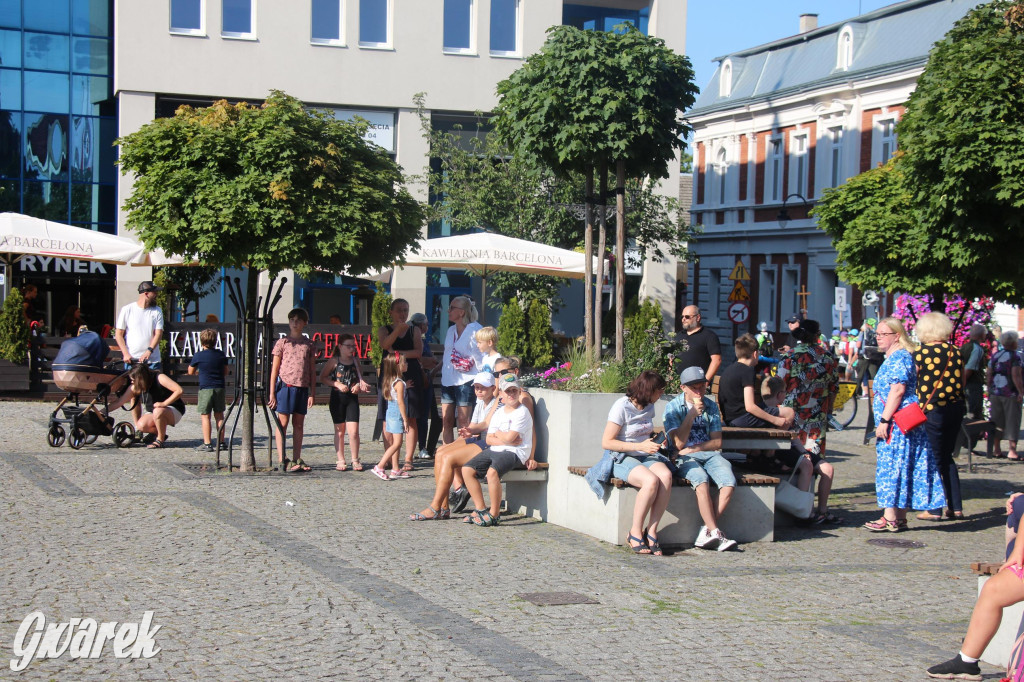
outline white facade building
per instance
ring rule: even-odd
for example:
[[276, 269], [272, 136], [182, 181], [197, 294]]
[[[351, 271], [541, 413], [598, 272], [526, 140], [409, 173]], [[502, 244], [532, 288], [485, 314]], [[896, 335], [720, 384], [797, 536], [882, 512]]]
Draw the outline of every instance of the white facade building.
[[[785, 318], [802, 310], [799, 292], [806, 286], [806, 315], [831, 330], [836, 287], [846, 286], [837, 280], [832, 242], [807, 214], [824, 191], [889, 159], [897, 148], [895, 127], [927, 61], [929, 51], [979, 0], [907, 0], [849, 20], [817, 29], [814, 15], [802, 16], [798, 35], [718, 58], [719, 67], [689, 114], [695, 137], [693, 221], [705, 228], [694, 248], [700, 259], [690, 272], [689, 299], [701, 307], [705, 322], [724, 339], [753, 330], [764, 320], [779, 340], [787, 337]], [[751, 313], [743, 324], [732, 324], [727, 315], [736, 283], [728, 278], [739, 260], [751, 276], [744, 284]], [[854, 327], [861, 323], [861, 293], [846, 285]], [[783, 226], [778, 219], [783, 207], [791, 219]]]
[[[414, 94], [423, 92], [435, 121], [492, 109], [497, 102], [495, 87], [543, 44], [549, 26], [565, 23], [602, 27], [602, 22], [618, 22], [617, 16], [631, 18], [679, 52], [684, 52], [686, 0], [582, 0], [574, 5], [557, 0], [118, 0], [115, 4], [114, 87], [118, 104], [120, 135], [128, 134], [181, 102], [205, 103], [217, 99], [261, 101], [271, 89], [280, 89], [311, 105], [341, 110], [339, 116], [357, 114], [372, 121], [377, 142], [392, 152], [408, 176], [424, 173], [430, 154], [413, 105]], [[413, 311], [429, 309], [427, 271], [419, 267], [396, 272], [391, 293], [409, 299]], [[135, 299], [137, 281], [151, 277], [144, 269], [119, 269], [117, 305]], [[283, 301], [305, 302], [302, 292], [291, 290], [294, 279], [290, 274]], [[131, 192], [131, 178], [121, 178], [118, 190], [121, 203]], [[670, 314], [674, 307], [674, 287], [660, 293]], [[425, 186], [411, 186], [417, 199], [427, 200]], [[677, 176], [663, 182], [668, 194], [678, 185]], [[313, 318], [326, 320], [329, 311], [315, 309]], [[118, 215], [119, 232], [124, 230], [125, 214]], [[659, 267], [675, 273], [674, 262]], [[281, 315], [291, 306], [286, 304], [276, 310]]]

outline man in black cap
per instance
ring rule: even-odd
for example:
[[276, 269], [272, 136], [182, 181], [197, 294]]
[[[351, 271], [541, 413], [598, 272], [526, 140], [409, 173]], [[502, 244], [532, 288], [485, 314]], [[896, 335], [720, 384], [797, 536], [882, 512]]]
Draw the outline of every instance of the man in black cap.
[[142, 281], [138, 287], [139, 297], [137, 301], [124, 306], [119, 312], [115, 328], [115, 338], [126, 366], [135, 361], [148, 364], [151, 369], [157, 371], [161, 370], [161, 359], [159, 345], [164, 326], [163, 312], [156, 304], [156, 296], [160, 288], [151, 281]]
[[795, 348], [798, 342], [794, 335], [795, 330], [800, 326], [801, 318], [798, 314], [793, 314], [785, 319], [789, 329], [790, 333], [785, 344], [781, 350], [785, 352], [791, 352], [793, 348]]

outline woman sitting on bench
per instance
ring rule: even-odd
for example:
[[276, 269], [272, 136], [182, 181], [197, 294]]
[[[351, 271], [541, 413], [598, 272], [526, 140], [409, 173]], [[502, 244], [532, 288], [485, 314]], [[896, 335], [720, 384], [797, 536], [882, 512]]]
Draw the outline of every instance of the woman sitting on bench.
[[[654, 404], [661, 396], [666, 385], [664, 378], [656, 372], [648, 370], [643, 372], [629, 384], [626, 395], [615, 402], [610, 410], [602, 439], [605, 457], [614, 460], [610, 472], [611, 476], [618, 478], [638, 489], [632, 522], [627, 539], [630, 548], [637, 554], [663, 555], [657, 537], [658, 525], [668, 505], [672, 486], [672, 474], [667, 457], [659, 453], [664, 437], [657, 441], [652, 438], [654, 427]], [[649, 520], [645, 531], [644, 519]]]

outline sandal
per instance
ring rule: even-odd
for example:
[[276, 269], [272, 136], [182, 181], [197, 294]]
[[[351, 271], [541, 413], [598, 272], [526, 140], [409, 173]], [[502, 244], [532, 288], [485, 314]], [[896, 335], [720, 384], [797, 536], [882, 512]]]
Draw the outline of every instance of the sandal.
[[[647, 555], [651, 554], [651, 550], [641, 539], [629, 534], [627, 537], [627, 542], [631, 550], [636, 554]], [[635, 545], [632, 543], [634, 542], [638, 543]]]
[[1008, 453], [1006, 458], [1009, 460], [1014, 461], [1020, 461], [1022, 458], [1015, 452], [1012, 452]]
[[283, 460], [279, 462], [279, 467], [281, 471], [287, 471], [288, 467], [288, 466], [291, 462], [289, 458], [284, 458]]
[[480, 511], [476, 512], [473, 512], [477, 514], [477, 518], [471, 521], [476, 525], [482, 527], [490, 527], [499, 525], [499, 518], [493, 515], [488, 511]]
[[302, 472], [307, 472], [311, 471], [311, 467], [308, 465], [301, 458], [296, 460], [295, 460], [293, 464], [298, 466]]
[[343, 461], [339, 461], [336, 466], [336, 470], [339, 471], [345, 471], [347, 470], [347, 466], [345, 462]]
[[899, 532], [901, 529], [897, 521], [889, 521], [883, 517], [875, 521], [863, 524], [863, 527], [873, 532], [880, 532], [884, 531], [893, 532]]
[[440, 511], [435, 509], [431, 507], [427, 507], [433, 515], [431, 516], [427, 516], [420, 512], [413, 513], [409, 515], [409, 520], [414, 521], [419, 521], [436, 520], [440, 518]]
[[895, 531], [891, 528], [887, 529], [893, 532], [897, 532], [899, 531], [908, 530], [909, 526], [907, 519], [900, 519], [902, 520], [897, 520], [896, 525], [897, 527]]
[[154, 439], [151, 443], [147, 445], [147, 449], [158, 449], [164, 447], [164, 441], [158, 439]]
[[292, 463], [284, 470], [288, 473], [301, 473], [309, 471], [309, 467], [303, 467], [302, 463], [297, 461]]
[[361, 462], [357, 460], [353, 460], [352, 465], [352, 470], [357, 472], [365, 470]]
[[836, 516], [830, 512], [824, 512], [814, 517], [811, 521], [812, 525], [821, 525], [825, 524], [834, 525], [838, 525], [843, 523], [843, 518]]
[[467, 516], [463, 517], [463, 523], [475, 523], [474, 518], [473, 520], [473, 515], [478, 515], [487, 511], [482, 509], [480, 510], [474, 510], [470, 512]]
[[374, 466], [372, 470], [373, 474], [382, 480], [386, 481], [390, 480], [386, 471], [382, 469], [378, 466]]
[[648, 545], [651, 555], [656, 556], [662, 556], [663, 553], [656, 537], [652, 537], [646, 530], [644, 534], [646, 544]]
[[438, 514], [436, 517], [437, 520], [451, 520], [451, 512], [450, 508], [442, 508], [438, 510]]
[[402, 471], [406, 472], [410, 472], [414, 470], [414, 466], [413, 462], [409, 461], [405, 461], [402, 467]]

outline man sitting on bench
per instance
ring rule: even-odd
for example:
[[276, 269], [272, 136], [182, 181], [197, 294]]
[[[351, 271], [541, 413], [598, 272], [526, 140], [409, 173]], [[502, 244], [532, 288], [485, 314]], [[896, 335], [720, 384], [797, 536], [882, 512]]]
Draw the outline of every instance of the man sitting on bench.
[[[687, 479], [695, 492], [699, 511], [704, 523], [694, 543], [696, 547], [724, 551], [735, 546], [736, 542], [725, 537], [717, 522], [729, 503], [736, 483], [731, 464], [721, 455], [722, 435], [721, 417], [716, 403], [706, 396], [707, 384], [703, 368], [696, 366], [687, 368], [679, 375], [683, 391], [667, 405], [663, 419], [664, 427], [680, 458], [677, 464], [679, 475]], [[709, 476], [720, 489], [716, 507], [710, 492]]]
[[756, 374], [756, 368], [759, 358], [758, 342], [752, 334], [746, 333], [737, 338], [734, 344], [737, 361], [726, 369], [721, 376], [718, 397], [723, 418], [728, 425], [733, 427], [790, 429], [794, 422], [794, 410], [784, 406], [768, 406], [762, 399], [759, 383]]

